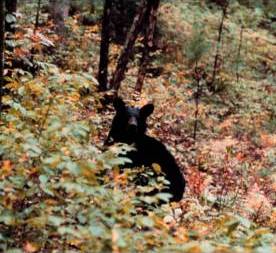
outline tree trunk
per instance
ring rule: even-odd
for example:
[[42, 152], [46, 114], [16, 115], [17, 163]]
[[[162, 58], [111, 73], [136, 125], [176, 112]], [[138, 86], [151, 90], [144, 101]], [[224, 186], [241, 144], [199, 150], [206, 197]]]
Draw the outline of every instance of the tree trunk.
[[38, 0], [37, 5], [36, 19], [35, 22], [34, 33], [36, 33], [36, 31], [39, 25], [39, 19], [41, 4], [41, 0]]
[[149, 2], [145, 0], [141, 0], [137, 13], [134, 19], [126, 40], [124, 47], [118, 61], [117, 66], [112, 79], [111, 82], [111, 87], [117, 91], [120, 87], [121, 81], [123, 80], [127, 65], [133, 48], [137, 37], [139, 33], [141, 30], [141, 26], [143, 22], [147, 8], [147, 2]]
[[50, 18], [53, 19], [56, 28], [56, 32], [60, 35], [64, 35], [65, 31], [65, 24], [64, 22], [67, 17], [68, 17], [69, 11], [69, 0], [50, 0]]
[[4, 38], [4, 22], [5, 18], [4, 5], [4, 1], [2, 0], [0, 0], [0, 116], [2, 112], [2, 98], [3, 94], [4, 78]]
[[99, 90], [103, 91], [107, 90], [108, 74], [108, 68], [109, 58], [108, 60], [109, 53], [110, 33], [110, 21], [112, 4], [112, 0], [105, 0], [104, 11], [102, 23], [101, 41], [100, 54], [99, 70], [98, 75], [99, 86]]
[[[16, 19], [15, 14], [17, 10], [17, 0], [5, 0], [5, 2], [6, 14], [8, 14], [14, 16], [14, 19]], [[6, 31], [14, 33], [15, 31], [15, 23], [17, 22], [13, 21], [9, 22], [6, 21], [5, 23], [5, 27]], [[4, 1], [4, 0], [0, 0], [3, 1]]]
[[142, 57], [139, 69], [137, 82], [136, 85], [135, 90], [141, 92], [143, 84], [146, 74], [147, 67], [149, 62], [149, 55], [151, 51], [152, 51], [154, 34], [156, 26], [158, 9], [160, 2], [160, 0], [152, 0], [152, 1], [148, 3], [148, 16], [147, 18], [148, 22], [146, 31], [144, 39], [144, 47], [142, 55]]
[[139, 5], [139, 1], [131, 0], [113, 0], [112, 6], [111, 25], [111, 40], [119, 44], [124, 44], [125, 41], [127, 36], [128, 31], [129, 31], [136, 13], [137, 9], [137, 1]]
[[5, 5], [7, 13], [15, 13], [17, 10], [17, 0], [5, 0]]

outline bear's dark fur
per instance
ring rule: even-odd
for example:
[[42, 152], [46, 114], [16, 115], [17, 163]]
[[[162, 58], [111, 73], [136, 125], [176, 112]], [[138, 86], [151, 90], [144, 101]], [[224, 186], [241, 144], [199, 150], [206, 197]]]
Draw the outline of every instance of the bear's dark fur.
[[173, 156], [172, 155], [161, 142], [145, 134], [147, 126], [146, 121], [148, 116], [153, 112], [154, 108], [153, 104], [148, 104], [140, 108], [126, 106], [122, 99], [118, 98], [114, 100], [114, 105], [116, 112], [106, 143], [109, 144], [121, 142], [120, 143], [134, 144], [136, 149], [135, 151], [131, 151], [126, 156], [132, 160], [132, 167], [141, 166], [150, 166], [154, 163], [159, 164], [166, 178], [170, 183], [168, 191], [172, 196], [171, 201], [179, 201], [182, 199], [185, 187], [185, 180]]

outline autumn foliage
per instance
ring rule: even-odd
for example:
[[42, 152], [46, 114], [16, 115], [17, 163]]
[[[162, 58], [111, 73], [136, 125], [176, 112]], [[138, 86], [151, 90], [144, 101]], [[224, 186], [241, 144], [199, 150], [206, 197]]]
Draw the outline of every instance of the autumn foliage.
[[[157, 188], [162, 189], [166, 183], [158, 165], [120, 169], [131, 161], [124, 154], [134, 150], [132, 146], [119, 143], [108, 148], [103, 146], [115, 113], [107, 98], [114, 97], [113, 91], [99, 92], [97, 81], [103, 5], [101, 1], [77, 1], [73, 14], [65, 19], [63, 34], [56, 34], [53, 21], [49, 19], [46, 2], [42, 1], [38, 27], [34, 33], [35, 11], [38, 5], [31, 0], [17, 5], [15, 33], [6, 32], [3, 107], [0, 120], [0, 252], [19, 252], [190, 252], [275, 252], [276, 211], [275, 206], [276, 179], [275, 166], [276, 135], [275, 130], [275, 65], [276, 53], [273, 14], [273, 1], [160, 1], [154, 39], [154, 46], [147, 59], [146, 73], [141, 93], [134, 92], [143, 50], [143, 31], [137, 38], [118, 94], [130, 105], [141, 107], [149, 102], [154, 104], [156, 112], [149, 118], [147, 134], [161, 141], [174, 156], [187, 182], [185, 193], [181, 201], [158, 205], [158, 198], [148, 193]], [[112, 79], [123, 45], [115, 40], [110, 40], [108, 79]], [[140, 185], [135, 182], [140, 174], [147, 179], [148, 184]], [[84, 16], [94, 19], [89, 25], [82, 23]], [[215, 56], [217, 61], [213, 79]]]

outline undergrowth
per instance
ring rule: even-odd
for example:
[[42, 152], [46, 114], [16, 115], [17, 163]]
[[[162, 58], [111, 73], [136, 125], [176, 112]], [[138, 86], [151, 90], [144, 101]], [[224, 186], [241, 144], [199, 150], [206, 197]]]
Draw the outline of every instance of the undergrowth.
[[[20, 21], [21, 26], [13, 40], [14, 51], [10, 57], [25, 57], [31, 50], [40, 69], [36, 77], [19, 66], [7, 80], [10, 93], [2, 100], [10, 108], [1, 114], [0, 131], [1, 180], [0, 185], [0, 249], [5, 252], [92, 252], [131, 252], [275, 252], [275, 227], [276, 221], [275, 198], [275, 94], [274, 79], [275, 37], [258, 26], [265, 16], [257, 10], [251, 11], [243, 5], [231, 4], [224, 28], [223, 43], [220, 49], [221, 67], [216, 80], [218, 89], [211, 92], [207, 86], [207, 79], [202, 81], [202, 90], [198, 107], [198, 136], [196, 142], [192, 137], [194, 121], [196, 83], [194, 77], [195, 65], [205, 71], [208, 78], [212, 71], [214, 54], [222, 10], [204, 4], [200, 1], [163, 1], [160, 9], [159, 30], [163, 46], [155, 53], [153, 66], [163, 68], [161, 75], [153, 78], [148, 76], [139, 99], [133, 92], [137, 70], [137, 58], [131, 63], [120, 93], [130, 104], [141, 105], [152, 99], [157, 109], [149, 123], [149, 134], [157, 137], [167, 144], [183, 169], [188, 185], [183, 199], [180, 203], [166, 204], [161, 207], [154, 204], [163, 196], [146, 196], [155, 187], [164, 188], [162, 175], [152, 178], [153, 172], [148, 168], [138, 168], [121, 172], [119, 168], [127, 161], [120, 156], [133, 147], [119, 145], [105, 151], [103, 144], [113, 113], [109, 107], [103, 108], [101, 104], [102, 94], [98, 93], [96, 78], [100, 36], [100, 24], [84, 27], [78, 21], [78, 17], [71, 17], [66, 23], [68, 31], [66, 40], [60, 40], [51, 30], [51, 25], [42, 22], [37, 34], [33, 35], [29, 20], [24, 15]], [[112, 43], [110, 53], [110, 71], [114, 68], [121, 46]], [[151, 179], [149, 186], [134, 186], [135, 179], [141, 173]], [[244, 30], [240, 55], [237, 54], [241, 25]], [[41, 20], [46, 21], [48, 16], [43, 13]], [[24, 8], [31, 10], [33, 6], [27, 4]], [[237, 68], [240, 77], [238, 82], [236, 77]], [[101, 15], [98, 9], [95, 15]]]

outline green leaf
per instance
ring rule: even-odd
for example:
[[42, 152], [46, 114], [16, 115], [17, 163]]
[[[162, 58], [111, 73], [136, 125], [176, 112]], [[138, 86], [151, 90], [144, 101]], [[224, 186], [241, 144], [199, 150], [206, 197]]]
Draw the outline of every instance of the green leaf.
[[11, 48], [15, 48], [16, 46], [16, 44], [14, 40], [5, 40], [5, 44], [9, 47]]
[[65, 219], [61, 217], [55, 216], [48, 216], [48, 220], [49, 224], [57, 227], [61, 225], [65, 222]]
[[232, 232], [236, 230], [236, 228], [240, 225], [240, 221], [238, 220], [232, 220], [234, 221], [230, 221], [225, 224], [226, 225], [228, 229], [227, 233], [228, 235], [232, 233]]
[[127, 247], [127, 243], [126, 242], [122, 236], [120, 236], [117, 242], [117, 244], [120, 248], [124, 248]]
[[93, 236], [100, 237], [102, 236], [105, 231], [104, 230], [101, 226], [95, 225], [91, 225], [89, 228], [89, 230]]
[[48, 182], [48, 177], [45, 175], [40, 175], [39, 178], [40, 182], [44, 185]]
[[4, 252], [8, 253], [23, 253], [23, 251], [22, 250], [17, 248], [12, 248], [14, 249], [9, 249]]
[[142, 226], [149, 227], [153, 227], [154, 225], [154, 223], [152, 219], [148, 217], [141, 217], [139, 220], [139, 221]]
[[4, 223], [6, 225], [11, 225], [15, 224], [15, 219], [14, 215], [10, 212], [8, 211], [4, 211], [4, 212], [0, 214], [0, 224], [1, 222]]
[[15, 15], [11, 14], [7, 14], [5, 19], [7, 23], [15, 23], [16, 22], [16, 18]]
[[239, 216], [239, 220], [241, 224], [242, 225], [246, 228], [249, 229], [251, 226], [251, 221], [244, 217]]
[[265, 246], [257, 247], [254, 251], [254, 253], [270, 253], [275, 252], [275, 247], [274, 250], [271, 246], [267, 245], [263, 245]]
[[61, 125], [61, 120], [59, 118], [55, 117], [53, 119], [52, 117], [49, 127], [47, 128], [47, 132], [55, 132], [61, 128], [62, 124]]
[[159, 193], [155, 195], [157, 196], [156, 197], [160, 200], [167, 202], [169, 202], [169, 199], [173, 196], [169, 193]]
[[66, 163], [66, 166], [69, 171], [74, 175], [76, 176], [80, 174], [80, 169], [77, 163], [70, 161]]
[[23, 144], [23, 149], [24, 147], [25, 152], [27, 152], [30, 157], [36, 157], [40, 156], [40, 155], [42, 152], [41, 148], [37, 145], [36, 144], [32, 144], [26, 143], [27, 144]]
[[202, 252], [207, 253], [211, 253], [215, 252], [215, 249], [213, 245], [212, 247], [212, 243], [207, 241], [203, 241], [200, 246], [201, 246]]
[[56, 164], [60, 162], [61, 158], [60, 159], [60, 155], [56, 154], [51, 155], [53, 156], [43, 159], [43, 162], [45, 165], [56, 166]]
[[19, 88], [17, 92], [18, 92], [18, 94], [22, 96], [26, 94], [25, 93], [26, 91], [24, 86], [23, 86]]
[[62, 235], [66, 235], [66, 234], [74, 236], [80, 238], [82, 238], [82, 235], [78, 233], [79, 232], [75, 229], [71, 227], [67, 226], [62, 226], [58, 228], [58, 233], [60, 233]]

